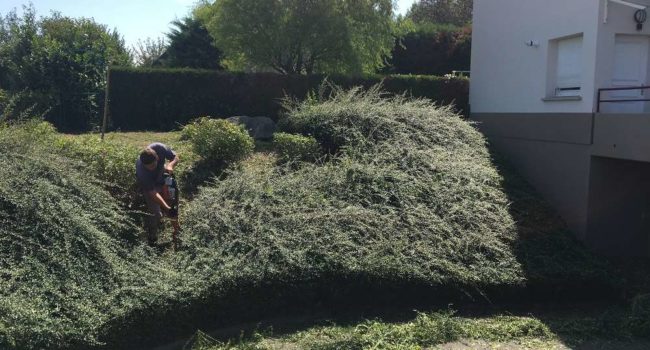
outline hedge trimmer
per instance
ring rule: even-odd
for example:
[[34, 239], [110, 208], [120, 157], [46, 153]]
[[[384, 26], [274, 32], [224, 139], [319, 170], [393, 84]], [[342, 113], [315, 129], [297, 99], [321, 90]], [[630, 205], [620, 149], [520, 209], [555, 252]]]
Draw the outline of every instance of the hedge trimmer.
[[181, 230], [178, 217], [179, 215], [179, 192], [177, 183], [174, 175], [166, 172], [163, 174], [164, 184], [162, 190], [162, 195], [164, 200], [171, 208], [166, 214], [166, 216], [170, 221], [173, 227], [172, 241], [173, 239], [174, 250], [178, 250], [180, 246], [180, 242], [179, 235]]

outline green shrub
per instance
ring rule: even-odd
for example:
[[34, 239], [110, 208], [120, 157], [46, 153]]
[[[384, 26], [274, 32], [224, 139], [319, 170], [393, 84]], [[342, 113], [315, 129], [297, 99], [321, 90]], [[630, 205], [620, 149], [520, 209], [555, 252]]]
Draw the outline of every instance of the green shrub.
[[13, 92], [5, 91], [0, 89], [0, 122], [14, 122], [19, 121], [23, 122], [32, 119], [43, 119], [50, 109], [46, 107], [51, 101], [48, 96], [41, 92], [37, 92], [25, 90]]
[[277, 154], [280, 162], [303, 161], [315, 161], [321, 154], [320, 146], [315, 138], [306, 136], [289, 134], [287, 133], [275, 133], [273, 136], [273, 148]]
[[140, 150], [130, 145], [106, 140], [102, 141], [98, 135], [89, 135], [81, 137], [58, 137], [56, 145], [63, 155], [73, 159], [80, 160], [88, 173], [103, 183], [112, 195], [128, 207], [132, 207], [139, 196], [135, 176], [135, 162], [139, 154]]
[[128, 207], [132, 205], [137, 195], [135, 177], [135, 162], [140, 150], [133, 146], [119, 142], [106, 140], [102, 141], [98, 135], [66, 136], [57, 133], [56, 129], [49, 123], [37, 120], [31, 120], [11, 126], [4, 123], [5, 133], [2, 140], [5, 146], [12, 144], [23, 149], [29, 149], [35, 152], [50, 153], [54, 152], [69, 159], [69, 165], [95, 179], [116, 198], [123, 204]]
[[109, 194], [73, 160], [56, 154], [48, 146], [55, 135], [48, 123], [29, 123], [22, 126], [0, 128], [0, 237], [0, 335], [0, 348], [8, 348], [13, 343], [19, 348], [65, 348], [77, 344], [96, 344], [97, 330], [103, 323], [122, 312], [129, 303], [139, 304], [122, 286], [138, 286], [150, 264], [136, 251], [127, 252], [119, 238], [137, 237], [139, 230]]
[[[500, 176], [493, 166], [482, 135], [448, 108], [437, 108], [429, 101], [396, 97], [386, 99], [376, 90], [335, 91], [330, 98], [295, 104], [288, 114], [288, 125], [302, 133], [311, 128], [322, 131], [315, 139], [336, 139], [337, 152], [327, 163], [298, 166], [275, 165], [272, 155], [258, 155], [202, 189], [183, 214], [185, 250], [160, 256], [118, 238], [136, 236], [140, 230], [94, 176], [114, 169], [131, 178], [136, 150], [124, 150], [116, 164], [94, 163], [98, 154], [121, 154], [116, 145], [101, 146], [83, 138], [71, 145], [46, 124], [34, 123], [0, 127], [0, 331], [0, 348], [97, 348], [106, 340], [105, 348], [147, 348], [133, 343], [139, 340], [171, 341], [218, 313], [223, 323], [256, 317], [287, 302], [301, 303], [344, 296], [363, 297], [386, 290], [390, 293], [427, 286], [447, 292], [463, 293], [481, 288], [521, 286], [526, 278], [512, 251], [517, 232]], [[231, 142], [253, 146], [245, 131], [233, 126], [203, 119], [185, 131], [188, 138], [209, 144], [218, 132], [237, 135]], [[442, 338], [458, 327], [446, 322]], [[62, 141], [62, 152], [52, 152], [51, 145]]]
[[217, 161], [234, 162], [242, 159], [251, 154], [254, 148], [254, 141], [242, 127], [224, 120], [211, 119], [207, 117], [202, 117], [185, 126], [182, 130], [181, 138], [189, 140], [192, 144], [194, 152], [207, 161]]
[[185, 217], [186, 229], [193, 233], [187, 237], [188, 249], [200, 259], [235, 259], [250, 262], [252, 255], [262, 274], [273, 281], [319, 281], [324, 276], [336, 276], [341, 279], [357, 277], [361, 280], [397, 281], [437, 286], [457, 291], [465, 286], [516, 286], [525, 280], [511, 247], [516, 235], [515, 223], [508, 211], [509, 202], [501, 186], [501, 179], [493, 165], [483, 137], [467, 122], [447, 108], [437, 108], [428, 100], [412, 100], [402, 97], [385, 98], [378, 88], [369, 90], [334, 91], [327, 99], [297, 103], [287, 114], [287, 123], [296, 133], [313, 135], [320, 143], [332, 138], [339, 147], [339, 154], [325, 164], [305, 164], [297, 169], [282, 166], [265, 170], [246, 169], [234, 170], [226, 179], [205, 187], [188, 207]]

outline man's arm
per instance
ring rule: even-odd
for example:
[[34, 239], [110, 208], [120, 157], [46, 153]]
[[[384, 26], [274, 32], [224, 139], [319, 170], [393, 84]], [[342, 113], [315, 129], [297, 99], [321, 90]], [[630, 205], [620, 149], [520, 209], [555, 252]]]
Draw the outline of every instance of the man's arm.
[[172, 174], [175, 166], [179, 161], [180, 160], [178, 156], [179, 155], [174, 155], [174, 159], [165, 165], [165, 169], [168, 173]]
[[156, 190], [152, 190], [148, 192], [148, 195], [152, 197], [154, 201], [154, 202], [158, 204], [164, 209], [167, 211], [171, 210], [171, 208], [165, 201], [161, 195]]

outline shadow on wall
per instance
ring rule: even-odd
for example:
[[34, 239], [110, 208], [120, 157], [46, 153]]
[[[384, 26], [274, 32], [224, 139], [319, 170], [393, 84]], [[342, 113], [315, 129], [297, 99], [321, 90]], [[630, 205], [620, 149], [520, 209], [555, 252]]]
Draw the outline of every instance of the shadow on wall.
[[598, 251], [615, 256], [631, 258], [650, 257], [650, 163], [598, 157], [591, 157], [587, 241]]
[[510, 212], [517, 224], [518, 237], [515, 243], [515, 253], [524, 270], [527, 281], [527, 292], [533, 299], [556, 300], [574, 299], [584, 301], [591, 299], [597, 300], [617, 296], [623, 286], [621, 281], [610, 264], [581, 243], [568, 228], [559, 215], [514, 168], [503, 155], [490, 147], [495, 166], [503, 179], [502, 185], [511, 203]]

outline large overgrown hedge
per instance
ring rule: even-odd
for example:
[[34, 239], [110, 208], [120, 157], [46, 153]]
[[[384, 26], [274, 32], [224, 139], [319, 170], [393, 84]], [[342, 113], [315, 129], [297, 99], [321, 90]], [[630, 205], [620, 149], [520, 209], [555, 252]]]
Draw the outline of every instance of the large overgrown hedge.
[[[547, 232], [549, 214], [535, 207], [540, 198], [528, 195], [531, 204], [522, 209], [541, 221], [525, 228], [543, 240], [524, 249], [527, 254], [517, 252], [522, 236], [499, 175], [486, 148], [485, 140], [472, 126], [447, 108], [435, 108], [430, 101], [381, 97], [379, 90], [342, 92], [333, 87], [300, 103], [290, 103], [286, 120], [282, 124], [286, 131], [313, 135], [330, 154], [315, 163], [295, 163], [277, 166], [274, 158], [260, 153], [204, 185], [182, 213], [186, 250], [159, 255], [131, 240], [141, 232], [124, 210], [99, 181], [106, 167], [97, 167], [73, 151], [58, 156], [51, 151], [57, 136], [45, 123], [12, 128], [0, 125], [0, 342], [0, 347], [25, 349], [92, 348], [138, 348], [193, 332], [204, 323], [217, 326], [267, 316], [282, 309], [322, 303], [373, 299], [378, 295], [394, 302], [415, 289], [446, 303], [445, 295], [463, 294], [476, 290], [498, 293], [523, 286], [529, 279], [531, 266], [537, 270], [536, 279], [551, 279], [557, 285], [586, 278], [603, 283], [610, 280], [575, 242]], [[548, 263], [561, 260], [563, 266]]]
[[95, 332], [111, 315], [124, 307], [121, 300], [126, 294], [120, 292], [120, 286], [131, 284], [135, 289], [142, 271], [147, 271], [147, 265], [135, 263], [141, 255], [135, 251], [125, 255], [124, 239], [137, 234], [138, 229], [97, 181], [80, 171], [81, 165], [70, 159], [54, 155], [45, 146], [54, 134], [46, 124], [35, 124], [25, 129], [0, 129], [0, 247], [0, 349], [12, 346], [19, 348], [53, 348], [70, 346], [74, 344], [94, 345]]
[[397, 280], [455, 289], [496, 285], [511, 286], [523, 283], [524, 276], [510, 245], [516, 237], [515, 223], [508, 211], [508, 200], [500, 185], [501, 178], [492, 165], [483, 137], [466, 122], [446, 108], [437, 108], [425, 100], [406, 100], [401, 97], [383, 98], [377, 90], [341, 92], [336, 89], [329, 98], [309, 100], [291, 107], [285, 125], [289, 131], [310, 134], [338, 155], [323, 164], [306, 163], [298, 169], [279, 167], [262, 171], [239, 171], [214, 185], [203, 188], [199, 196], [190, 205], [185, 221], [192, 235], [187, 242], [196, 255], [237, 256], [253, 261], [271, 278], [303, 283], [317, 281], [325, 276], [352, 277], [373, 280]]
[[[316, 90], [326, 77], [322, 76], [289, 76], [270, 73], [247, 74], [185, 69], [146, 69], [112, 68], [110, 72], [109, 105], [111, 130], [161, 130], [166, 131], [176, 129], [195, 117], [207, 115], [218, 117], [238, 115], [278, 117], [281, 110], [280, 100], [287, 95], [303, 99], [309, 91]], [[464, 113], [468, 112], [468, 96], [469, 82], [464, 79], [451, 79], [429, 76], [378, 76], [356, 77], [333, 76], [326, 78], [340, 85], [349, 87], [358, 85], [368, 87], [383, 81], [384, 91], [396, 94], [406, 93], [416, 97], [428, 98], [440, 104], [455, 103], [457, 109]]]

